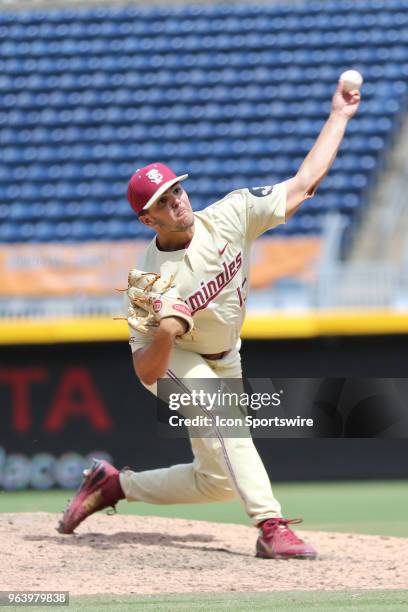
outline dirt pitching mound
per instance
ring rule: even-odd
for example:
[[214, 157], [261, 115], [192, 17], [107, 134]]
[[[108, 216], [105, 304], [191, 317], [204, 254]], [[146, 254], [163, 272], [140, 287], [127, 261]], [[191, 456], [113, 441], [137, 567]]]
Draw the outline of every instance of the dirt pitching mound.
[[0, 572], [3, 590], [67, 590], [72, 595], [105, 593], [114, 594], [144, 594], [198, 592], [381, 589], [408, 588], [408, 539], [379, 536], [304, 531], [300, 533], [318, 549], [320, 556], [316, 561], [293, 560], [287, 561], [258, 559], [253, 556], [257, 531], [247, 526], [175, 519], [123, 515], [107, 516], [103, 514], [93, 515], [78, 528], [76, 535], [61, 535], [56, 532], [57, 514], [34, 513], [7, 514], [0, 514], [0, 539], [2, 543], [2, 554], [0, 558]]

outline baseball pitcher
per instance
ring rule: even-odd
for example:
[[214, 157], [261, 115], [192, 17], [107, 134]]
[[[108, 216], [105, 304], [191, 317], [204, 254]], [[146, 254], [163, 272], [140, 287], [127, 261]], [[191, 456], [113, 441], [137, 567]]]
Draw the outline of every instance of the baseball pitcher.
[[[254, 240], [266, 231], [288, 221], [304, 201], [311, 198], [332, 165], [349, 121], [357, 111], [360, 101], [359, 90], [345, 91], [343, 82], [339, 81], [332, 103], [331, 112], [316, 141], [295, 176], [279, 184], [236, 190], [199, 212], [194, 213], [184, 185], [187, 174], [179, 176], [162, 163], [152, 163], [138, 170], [128, 182], [128, 200], [141, 222], [157, 232], [137, 267], [128, 274], [127, 312], [134, 369], [142, 384], [157, 395], [157, 380], [168, 377], [181, 392], [192, 393], [199, 379], [241, 379], [240, 332], [244, 320], [249, 281], [250, 248]], [[316, 558], [316, 550], [297, 536], [289, 526], [301, 520], [283, 518], [280, 504], [274, 496], [268, 476], [250, 435], [235, 437], [226, 436], [221, 429], [212, 424], [202, 437], [190, 437], [193, 462], [161, 469], [138, 472], [126, 468], [120, 472], [105, 461], [95, 461], [85, 475], [81, 487], [65, 512], [59, 526], [60, 533], [71, 533], [86, 517], [123, 499], [161, 504], [194, 503], [240, 499], [253, 525], [259, 528], [256, 556], [268, 558]], [[208, 407], [201, 405], [202, 414], [208, 414]]]

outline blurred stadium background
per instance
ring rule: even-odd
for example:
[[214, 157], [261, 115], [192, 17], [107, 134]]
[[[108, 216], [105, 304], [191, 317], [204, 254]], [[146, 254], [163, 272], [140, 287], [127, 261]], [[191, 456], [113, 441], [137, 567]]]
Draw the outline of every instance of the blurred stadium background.
[[[349, 0], [167, 4], [1, 1], [0, 6], [0, 401], [2, 406], [0, 481], [6, 490], [74, 486], [90, 453], [107, 453], [116, 463], [150, 468], [189, 458], [186, 441], [157, 440], [154, 401], [136, 381], [131, 367], [126, 324], [112, 319], [119, 315], [127, 273], [150, 237], [147, 227], [138, 223], [125, 198], [128, 178], [138, 167], [159, 159], [179, 172], [191, 174], [185, 186], [197, 211], [235, 188], [275, 183], [294, 175], [327, 117], [336, 81], [343, 70], [354, 67], [364, 73], [363, 99], [358, 116], [351, 122], [337, 159], [317, 194], [290, 222], [258, 240], [253, 251], [252, 286], [244, 332], [243, 360], [249, 377], [406, 377], [408, 310], [408, 0]], [[404, 478], [408, 472], [406, 440], [355, 439], [259, 440], [259, 447], [274, 480], [295, 480], [373, 478]]]

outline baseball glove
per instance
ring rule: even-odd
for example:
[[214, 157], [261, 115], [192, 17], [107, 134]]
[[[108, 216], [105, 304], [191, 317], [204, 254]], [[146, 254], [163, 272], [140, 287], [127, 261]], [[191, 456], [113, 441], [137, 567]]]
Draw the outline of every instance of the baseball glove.
[[133, 269], [129, 272], [127, 294], [130, 304], [128, 311], [129, 316], [127, 320], [132, 329], [145, 333], [153, 332], [155, 328], [159, 326], [161, 320], [168, 317], [178, 317], [185, 321], [187, 325], [186, 333], [191, 332], [194, 326], [193, 320], [190, 310], [187, 305], [179, 296], [175, 288], [172, 277], [166, 280], [158, 274]]

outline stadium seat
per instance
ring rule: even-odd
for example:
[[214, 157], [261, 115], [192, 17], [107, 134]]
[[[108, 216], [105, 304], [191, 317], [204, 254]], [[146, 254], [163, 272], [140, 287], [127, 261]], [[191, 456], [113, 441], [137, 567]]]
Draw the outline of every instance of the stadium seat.
[[351, 65], [364, 72], [364, 112], [350, 125], [335, 165], [315, 199], [305, 204], [302, 212], [278, 233], [320, 233], [324, 213], [338, 209], [348, 220], [357, 219], [365, 194], [375, 182], [384, 155], [397, 130], [406, 105], [408, 89], [408, 4], [406, 0], [376, 1], [329, 0], [305, 4], [231, 4], [163, 6], [99, 6], [8, 11], [0, 14], [0, 139], [3, 163], [0, 169], [0, 241], [95, 240], [118, 240], [151, 233], [135, 220], [125, 197], [127, 180], [136, 168], [157, 158], [192, 176], [188, 184], [193, 205], [198, 209], [237, 187], [267, 184], [293, 176], [316, 137], [330, 108], [330, 99], [340, 72]]

